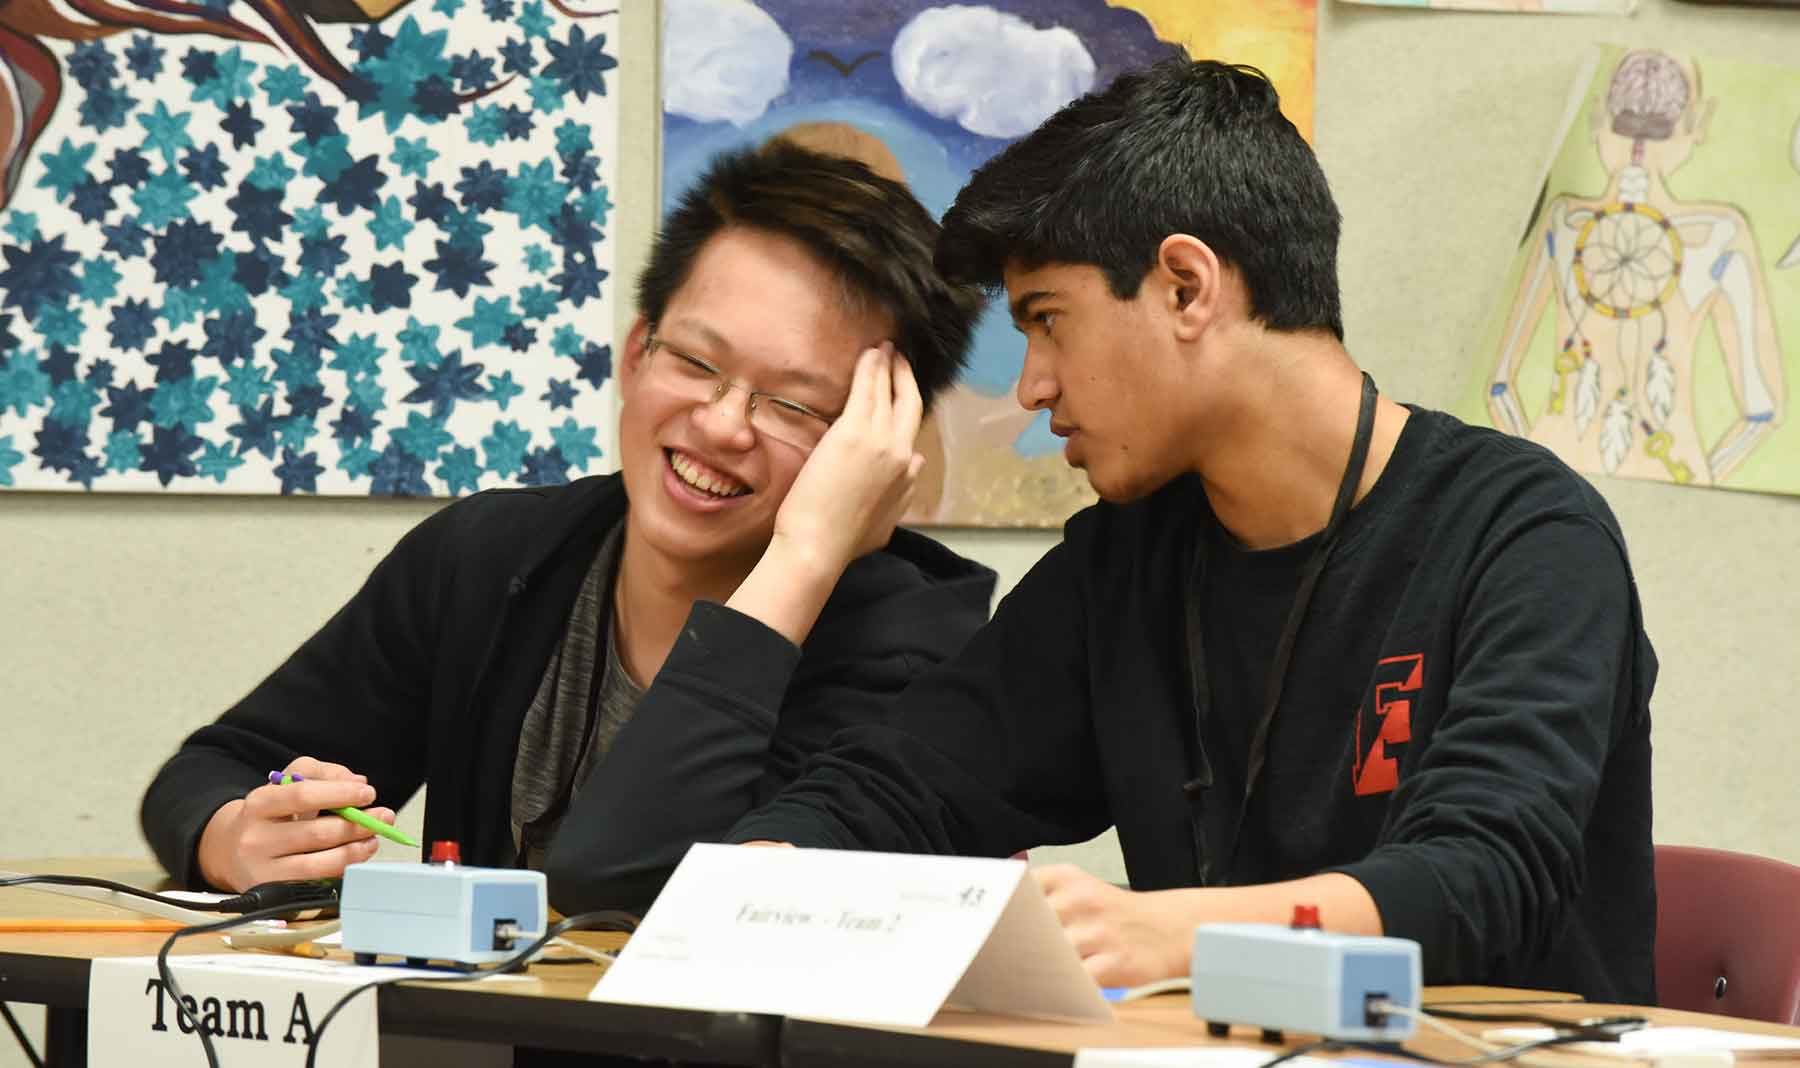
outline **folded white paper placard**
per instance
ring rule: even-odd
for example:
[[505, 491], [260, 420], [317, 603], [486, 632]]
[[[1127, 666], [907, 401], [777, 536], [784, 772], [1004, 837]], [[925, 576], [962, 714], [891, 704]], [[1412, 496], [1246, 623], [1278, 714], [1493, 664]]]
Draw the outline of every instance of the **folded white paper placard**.
[[[210, 1035], [221, 1066], [303, 1066], [316, 1027], [337, 1000], [362, 983], [394, 976], [441, 976], [445, 973], [414, 969], [356, 966], [345, 963], [292, 957], [236, 953], [171, 957], [171, 968], [187, 1005]], [[186, 1068], [205, 1062], [194, 1022], [181, 1018], [150, 957], [94, 959], [89, 980], [89, 1062], [98, 1065], [168, 1066]], [[338, 1014], [324, 1036], [317, 1063], [338, 1068], [377, 1068], [378, 1056], [375, 992], [365, 992]]]
[[589, 996], [594, 1000], [717, 1011], [741, 1011], [891, 1025], [924, 1026], [946, 1002], [977, 1011], [1098, 1022], [1114, 1018], [1022, 861], [700, 844], [692, 847], [620, 955]]

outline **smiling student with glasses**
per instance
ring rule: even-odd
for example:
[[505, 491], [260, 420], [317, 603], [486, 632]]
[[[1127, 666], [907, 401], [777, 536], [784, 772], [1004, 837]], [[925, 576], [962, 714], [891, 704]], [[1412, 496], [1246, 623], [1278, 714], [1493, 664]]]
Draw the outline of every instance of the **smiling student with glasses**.
[[[668, 217], [638, 286], [638, 316], [618, 359], [620, 472], [567, 485], [484, 492], [443, 509], [409, 533], [340, 612], [236, 706], [192, 735], [156, 777], [142, 802], [143, 829], [163, 864], [187, 884], [237, 890], [265, 880], [331, 876], [375, 852], [368, 830], [317, 812], [342, 805], [367, 807], [384, 819], [429, 782], [424, 839], [458, 839], [466, 863], [543, 867], [556, 907], [644, 906], [692, 841], [718, 838], [740, 815], [773, 796], [841, 726], [879, 722], [916, 673], [953, 655], [986, 617], [994, 574], [917, 533], [895, 529], [920, 471], [914, 440], [929, 401], [960, 372], [981, 298], [977, 287], [948, 285], [930, 263], [938, 225], [905, 189], [856, 163], [780, 143], [720, 157]], [[305, 781], [270, 787], [269, 771], [288, 770]]]

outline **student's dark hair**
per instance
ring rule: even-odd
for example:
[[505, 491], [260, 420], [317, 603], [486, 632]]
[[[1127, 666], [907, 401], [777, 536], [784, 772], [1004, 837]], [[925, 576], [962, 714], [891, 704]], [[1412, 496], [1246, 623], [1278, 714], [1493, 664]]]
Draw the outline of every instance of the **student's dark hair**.
[[1098, 266], [1118, 299], [1134, 298], [1167, 235], [1185, 233], [1204, 241], [1244, 278], [1252, 316], [1274, 330], [1326, 329], [1343, 338], [1336, 266], [1340, 216], [1313, 151], [1279, 109], [1279, 95], [1262, 72], [1252, 67], [1178, 57], [1120, 75], [1107, 90], [1077, 99], [976, 171], [946, 216], [935, 259], [945, 277], [995, 288], [1008, 262], [1030, 269], [1055, 262]]
[[895, 320], [894, 344], [909, 360], [926, 405], [960, 374], [984, 296], [979, 285], [949, 283], [936, 271], [932, 256], [940, 226], [903, 185], [878, 175], [856, 160], [818, 153], [777, 138], [763, 146], [719, 155], [668, 215], [638, 284], [638, 309], [652, 324], [659, 322], [675, 292], [684, 284], [701, 249], [713, 236], [730, 227], [750, 228], [796, 240], [841, 281], [847, 306], [855, 309], [884, 308]]

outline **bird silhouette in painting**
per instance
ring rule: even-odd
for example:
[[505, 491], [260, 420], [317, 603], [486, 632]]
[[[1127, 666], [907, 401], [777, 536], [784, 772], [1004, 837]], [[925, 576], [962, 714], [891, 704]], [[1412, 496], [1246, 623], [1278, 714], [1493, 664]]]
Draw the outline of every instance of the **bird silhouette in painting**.
[[850, 77], [860, 65], [871, 60], [883, 58], [884, 53], [879, 51], [865, 52], [846, 63], [831, 52], [821, 49], [813, 49], [803, 58], [820, 60], [830, 66], [846, 79]]

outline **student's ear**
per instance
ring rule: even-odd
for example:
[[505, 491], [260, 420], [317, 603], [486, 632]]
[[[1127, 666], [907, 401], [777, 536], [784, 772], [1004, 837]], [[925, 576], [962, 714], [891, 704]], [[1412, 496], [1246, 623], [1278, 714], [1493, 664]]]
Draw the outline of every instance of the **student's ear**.
[[650, 330], [650, 325], [646, 317], [640, 314], [636, 319], [626, 338], [623, 351], [623, 357], [618, 366], [620, 386], [622, 390], [629, 387], [643, 368], [648, 358], [648, 341]]
[[1174, 234], [1165, 238], [1159, 247], [1151, 282], [1159, 287], [1158, 295], [1165, 309], [1174, 319], [1177, 336], [1183, 340], [1193, 340], [1217, 319], [1222, 309], [1223, 287], [1223, 264], [1207, 243], [1188, 234]]

